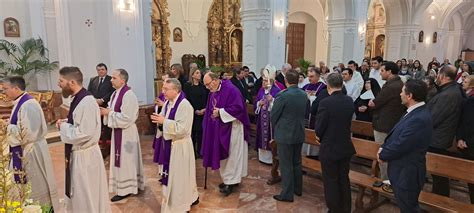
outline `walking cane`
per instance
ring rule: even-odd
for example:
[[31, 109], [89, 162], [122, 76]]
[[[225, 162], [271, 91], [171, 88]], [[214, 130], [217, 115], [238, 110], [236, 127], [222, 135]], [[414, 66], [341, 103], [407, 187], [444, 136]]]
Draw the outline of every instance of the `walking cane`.
[[207, 189], [207, 175], [208, 177], [207, 173], [208, 175], [207, 171], [208, 171], [206, 166], [205, 171], [205, 182], [204, 189]]

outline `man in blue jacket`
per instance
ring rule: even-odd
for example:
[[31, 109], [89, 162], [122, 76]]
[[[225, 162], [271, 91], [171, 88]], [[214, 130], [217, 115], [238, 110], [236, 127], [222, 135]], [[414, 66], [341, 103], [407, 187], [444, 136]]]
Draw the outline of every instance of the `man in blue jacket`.
[[394, 127], [389, 133], [384, 143], [380, 149], [378, 155], [379, 162], [388, 162], [388, 173], [389, 179], [395, 194], [396, 200], [401, 212], [419, 212], [420, 210], [418, 199], [420, 192], [424, 185], [426, 173], [426, 160], [425, 156], [431, 141], [433, 128], [431, 115], [425, 106], [424, 107], [427, 93], [427, 86], [422, 80], [409, 80], [405, 85], [400, 94], [402, 102], [407, 108], [407, 112]]

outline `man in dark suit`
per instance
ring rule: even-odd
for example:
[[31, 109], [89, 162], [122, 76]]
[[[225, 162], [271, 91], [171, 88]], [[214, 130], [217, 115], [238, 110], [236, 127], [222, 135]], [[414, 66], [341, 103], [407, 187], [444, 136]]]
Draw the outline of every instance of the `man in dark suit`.
[[277, 144], [277, 151], [280, 161], [280, 169], [282, 180], [282, 192], [278, 195], [274, 195], [273, 198], [279, 201], [293, 202], [294, 194], [302, 196], [302, 188], [301, 151], [305, 136], [304, 128], [305, 120], [305, 112], [307, 97], [305, 92], [298, 88], [299, 73], [294, 70], [289, 70], [286, 74], [285, 78], [287, 89], [280, 92], [275, 98], [271, 113], [271, 123], [274, 128], [274, 138]]
[[[99, 76], [91, 77], [88, 87], [88, 91], [95, 97], [97, 102], [100, 107], [106, 108], [112, 94], [116, 90], [112, 87], [111, 80], [111, 76], [107, 75], [107, 67], [104, 63], [99, 63], [96, 67], [97, 72]], [[107, 146], [107, 141], [111, 141], [111, 129], [102, 123], [102, 131], [101, 137], [99, 143], [102, 146]], [[107, 151], [107, 147], [103, 147], [105, 152], [106, 149]], [[101, 121], [103, 118], [101, 116]], [[107, 155], [109, 154], [106, 154], [103, 156]]]
[[330, 212], [351, 212], [351, 194], [349, 177], [350, 161], [351, 157], [355, 154], [355, 149], [351, 140], [351, 126], [352, 116], [354, 112], [354, 106], [352, 98], [346, 95], [341, 91], [343, 87], [343, 77], [338, 73], [333, 73], [327, 76], [327, 89], [330, 96], [326, 98], [319, 103], [318, 111], [316, 117], [315, 131], [317, 138], [320, 142], [320, 147], [319, 158], [321, 162], [324, 189], [326, 204]]
[[235, 69], [234, 71], [234, 75], [231, 79], [231, 81], [239, 90], [242, 95], [245, 99], [247, 103], [251, 103], [252, 101], [251, 95], [250, 94], [248, 90], [248, 87], [245, 81], [244, 77], [245, 73], [242, 67], [239, 69]]
[[407, 108], [407, 113], [394, 127], [389, 133], [384, 143], [380, 149], [378, 155], [379, 162], [388, 162], [388, 173], [389, 179], [395, 194], [396, 200], [401, 212], [420, 212], [420, 208], [418, 202], [418, 197], [424, 185], [426, 174], [426, 160], [425, 156], [431, 141], [433, 129], [431, 114], [425, 106], [425, 102], [427, 94], [427, 86], [422, 80], [409, 80], [405, 85], [400, 94], [402, 102]]

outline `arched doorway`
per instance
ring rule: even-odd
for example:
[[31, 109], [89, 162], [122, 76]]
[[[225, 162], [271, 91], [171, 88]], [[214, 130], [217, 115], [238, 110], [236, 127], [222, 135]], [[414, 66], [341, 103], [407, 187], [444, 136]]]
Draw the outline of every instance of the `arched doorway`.
[[171, 51], [170, 44], [169, 46], [170, 32], [168, 18], [170, 14], [167, 11], [168, 4], [166, 0], [153, 0], [152, 5], [152, 13], [151, 17], [152, 29], [152, 39], [155, 45], [156, 75], [157, 79], [161, 79], [161, 75], [170, 68]]
[[385, 57], [385, 34], [386, 16], [385, 9], [383, 5], [381, 0], [372, 0], [369, 5], [368, 11], [368, 15], [367, 30], [365, 42], [365, 49], [364, 58], [371, 58], [376, 56], [380, 56]]

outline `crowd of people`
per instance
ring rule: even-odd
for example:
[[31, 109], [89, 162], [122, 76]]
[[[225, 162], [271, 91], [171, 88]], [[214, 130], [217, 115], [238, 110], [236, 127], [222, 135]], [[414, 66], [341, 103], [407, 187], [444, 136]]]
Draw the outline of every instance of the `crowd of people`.
[[[281, 182], [281, 193], [272, 197], [281, 202], [294, 202], [294, 195], [303, 196], [301, 156], [317, 157], [321, 162], [326, 204], [330, 212], [350, 212], [352, 202], [348, 175], [351, 157], [356, 153], [351, 141], [351, 121], [355, 119], [372, 122], [375, 142], [383, 145], [378, 154], [383, 189], [394, 193], [399, 207], [404, 212], [419, 211], [418, 196], [423, 187], [426, 174], [425, 155], [427, 151], [474, 160], [474, 79], [473, 66], [458, 59], [453, 66], [446, 59], [442, 65], [434, 57], [425, 70], [419, 60], [384, 61], [381, 56], [363, 60], [360, 67], [355, 61], [337, 65], [330, 71], [324, 62], [308, 68], [306, 73], [285, 63], [280, 71], [270, 64], [261, 70], [259, 79], [246, 66], [221, 74], [198, 68], [196, 64], [191, 64], [187, 77], [181, 64], [174, 64], [162, 75], [163, 85], [161, 94], [156, 98], [154, 112], [149, 118], [157, 125], [153, 145], [153, 162], [157, 164], [163, 193], [162, 212], [185, 212], [200, 202], [196, 181], [196, 158], [202, 158], [202, 167], [218, 170], [223, 181], [218, 187], [223, 196], [229, 196], [242, 182], [242, 177], [247, 176], [250, 122], [246, 104], [253, 104], [256, 117], [257, 130], [255, 147], [259, 161], [272, 166], [269, 185]], [[110, 203], [122, 200], [143, 190], [145, 181], [139, 135], [135, 123], [138, 117], [138, 100], [131, 87], [127, 85], [129, 75], [125, 69], [116, 69], [108, 76], [107, 66], [101, 63], [96, 66], [98, 75], [90, 80], [88, 89], [83, 88], [83, 73], [76, 67], [64, 67], [60, 69], [58, 83], [64, 97], [71, 96], [72, 100], [67, 118], [58, 120], [56, 126], [65, 145], [65, 189], [67, 212], [110, 212]], [[33, 198], [59, 209], [51, 161], [45, 140], [46, 124], [40, 105], [25, 90], [26, 84], [23, 78], [14, 76], [4, 79], [4, 93], [15, 102], [7, 132], [12, 153], [26, 156], [32, 163], [23, 168], [17, 159], [13, 158], [14, 168], [25, 172], [32, 185]], [[449, 179], [433, 175], [433, 193], [449, 196]], [[304, 145], [306, 128], [314, 129], [319, 147]], [[108, 147], [111, 153], [108, 180], [100, 147]], [[474, 185], [469, 185], [471, 202], [474, 203]], [[14, 176], [16, 183], [22, 183], [27, 180]], [[23, 131], [28, 132], [26, 139], [19, 134]], [[453, 144], [460, 152], [453, 152]], [[109, 200], [109, 192], [116, 194]]]

